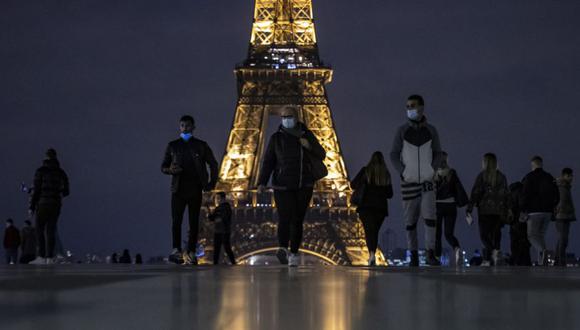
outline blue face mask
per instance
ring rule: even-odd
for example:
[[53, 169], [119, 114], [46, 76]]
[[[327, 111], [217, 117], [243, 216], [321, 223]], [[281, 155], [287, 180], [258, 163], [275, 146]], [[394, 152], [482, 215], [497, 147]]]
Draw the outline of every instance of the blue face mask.
[[417, 109], [411, 109], [407, 110], [407, 117], [411, 120], [418, 120], [420, 117], [420, 115]]
[[181, 133], [180, 136], [183, 140], [187, 142], [188, 140], [192, 138], [192, 133]]
[[287, 129], [290, 129], [295, 127], [296, 123], [296, 121], [294, 117], [285, 117], [287, 118], [282, 118], [282, 126]]

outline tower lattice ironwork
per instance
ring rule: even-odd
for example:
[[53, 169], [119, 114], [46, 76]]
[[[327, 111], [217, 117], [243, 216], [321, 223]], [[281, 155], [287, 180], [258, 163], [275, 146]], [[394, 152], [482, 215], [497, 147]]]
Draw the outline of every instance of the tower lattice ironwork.
[[[277, 248], [275, 204], [271, 193], [258, 195], [255, 189], [260, 169], [261, 158], [265, 147], [269, 115], [277, 114], [282, 106], [291, 104], [298, 107], [300, 118], [315, 135], [328, 154], [324, 162], [329, 172], [328, 176], [317, 183], [310, 210], [305, 221], [303, 251], [317, 256], [332, 264], [361, 264], [366, 262], [367, 255], [362, 226], [348, 200], [351, 191], [326, 92], [325, 85], [332, 81], [332, 69], [320, 60], [316, 38], [311, 0], [255, 0], [254, 18], [247, 59], [235, 69], [238, 87], [238, 99], [234, 119], [221, 166], [217, 190], [227, 192], [233, 200], [235, 205], [232, 233], [232, 244], [237, 255], [242, 259], [252, 255]], [[210, 232], [206, 226], [206, 238], [201, 240], [209, 244]]]

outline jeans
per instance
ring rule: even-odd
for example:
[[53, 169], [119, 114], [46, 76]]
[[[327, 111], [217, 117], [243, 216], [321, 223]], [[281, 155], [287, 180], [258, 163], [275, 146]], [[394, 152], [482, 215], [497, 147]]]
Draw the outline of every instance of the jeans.
[[555, 265], [560, 266], [567, 266], [566, 253], [566, 249], [568, 245], [568, 241], [570, 226], [570, 221], [566, 220], [556, 220], [555, 224], [558, 235], [558, 239], [555, 251], [556, 252], [555, 259]]
[[365, 234], [365, 238], [367, 246], [369, 253], [373, 254], [376, 252], [378, 245], [378, 241], [380, 229], [385, 217], [386, 212], [384, 210], [376, 209], [360, 209], [359, 212], [359, 216], [363, 225], [364, 230]]
[[442, 252], [442, 232], [444, 232], [445, 238], [449, 245], [454, 249], [459, 247], [459, 240], [455, 237], [454, 232], [457, 216], [457, 208], [455, 203], [437, 203], [437, 217], [436, 234], [435, 253], [437, 257], [441, 256]]
[[187, 251], [195, 253], [197, 244], [198, 234], [199, 218], [202, 200], [202, 189], [197, 189], [187, 193], [176, 193], [172, 194], [171, 202], [172, 212], [172, 247], [181, 251], [182, 227], [183, 219], [185, 210], [187, 206], [188, 212], [189, 229], [188, 238], [188, 243]]
[[286, 249], [290, 244], [290, 252], [296, 254], [299, 250], [301, 244], [303, 232], [303, 223], [313, 192], [313, 187], [309, 187], [296, 190], [274, 190], [274, 196], [279, 215], [278, 234], [279, 246]]
[[214, 265], [218, 265], [221, 257], [221, 247], [223, 243], [225, 251], [232, 265], [236, 264], [234, 253], [233, 253], [230, 241], [230, 233], [214, 233], [214, 252], [213, 259]]
[[484, 247], [483, 252], [483, 261], [490, 261], [491, 257], [491, 251], [500, 249], [501, 235], [501, 226], [502, 228], [501, 217], [498, 215], [481, 215], [481, 213], [478, 217], [478, 222], [480, 234], [480, 238]]
[[546, 250], [545, 235], [552, 217], [552, 213], [536, 213], [534, 214], [530, 214], [527, 224], [528, 238], [532, 246], [540, 253], [544, 252]]
[[60, 205], [39, 205], [36, 211], [36, 225], [38, 248], [38, 256], [42, 258], [54, 258], [55, 240], [55, 236], [58, 218], [60, 214]]
[[6, 264], [11, 264], [9, 263], [17, 264], [18, 262], [18, 248], [6, 248], [5, 251]]

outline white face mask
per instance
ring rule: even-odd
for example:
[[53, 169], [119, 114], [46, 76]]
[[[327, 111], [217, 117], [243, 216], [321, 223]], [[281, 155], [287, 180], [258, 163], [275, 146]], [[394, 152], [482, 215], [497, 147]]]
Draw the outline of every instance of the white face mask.
[[420, 115], [418, 110], [416, 109], [408, 109], [407, 112], [407, 117], [411, 120], [415, 120], [419, 119]]
[[286, 118], [282, 118], [282, 126], [287, 129], [290, 129], [295, 127], [296, 123], [296, 119], [293, 117], [284, 117]]

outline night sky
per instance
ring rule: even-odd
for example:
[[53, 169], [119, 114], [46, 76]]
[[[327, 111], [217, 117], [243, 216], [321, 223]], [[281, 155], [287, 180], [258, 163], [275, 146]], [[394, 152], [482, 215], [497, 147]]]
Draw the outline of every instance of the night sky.
[[[47, 147], [55, 147], [71, 181], [71, 196], [65, 200], [59, 228], [65, 247], [80, 255], [89, 252], [108, 254], [126, 247], [145, 256], [166, 254], [170, 252], [170, 206], [169, 177], [160, 173], [160, 163], [166, 143], [177, 136], [177, 119], [184, 113], [195, 115], [198, 125], [195, 134], [208, 142], [219, 159], [223, 154], [237, 99], [233, 67], [246, 57], [253, 13], [253, 1], [151, 0], [34, 1], [4, 0], [0, 2], [0, 218], [13, 217], [20, 227], [26, 216], [27, 196], [18, 190], [21, 180], [30, 183]], [[534, 153], [544, 156], [546, 169], [555, 175], [566, 165], [580, 172], [578, 97], [580, 89], [580, 2], [576, 0], [460, 1], [314, 0], [314, 11], [321, 58], [335, 70], [328, 92], [343, 155], [352, 176], [377, 149], [388, 154], [396, 128], [405, 122], [405, 99], [414, 92], [425, 96], [427, 118], [438, 128], [443, 146], [468, 190], [480, 169], [481, 154], [492, 151], [498, 154], [501, 168], [511, 182], [521, 179], [529, 170], [529, 160]], [[456, 231], [463, 246], [470, 250], [481, 246], [476, 225], [469, 229], [461, 210]], [[391, 214], [384, 227], [396, 231], [399, 246], [405, 247], [400, 198], [397, 187]], [[580, 253], [579, 229], [572, 225], [570, 249]], [[548, 246], [555, 247], [554, 226], [549, 227]], [[574, 188], [575, 202], [580, 206], [580, 189]], [[509, 251], [506, 228], [502, 250]]]

